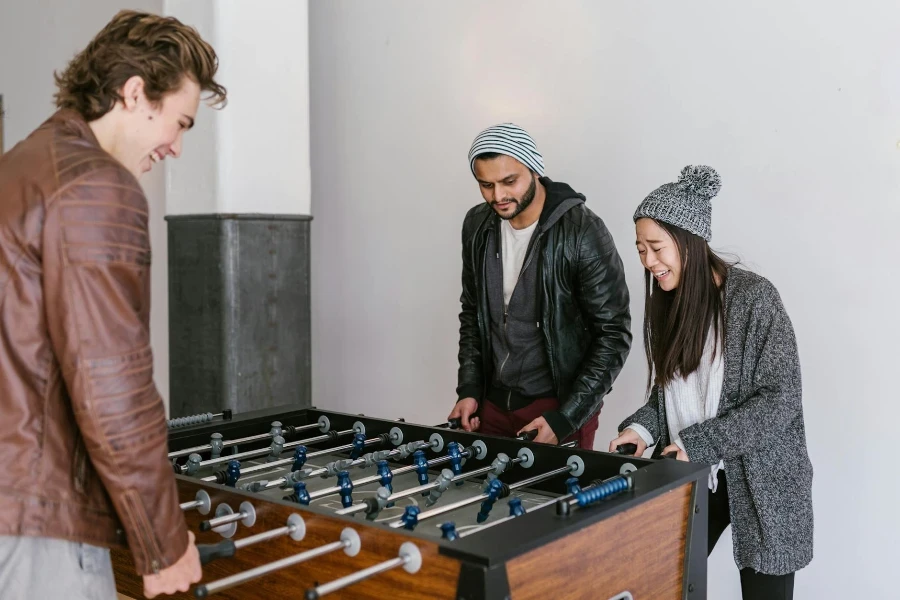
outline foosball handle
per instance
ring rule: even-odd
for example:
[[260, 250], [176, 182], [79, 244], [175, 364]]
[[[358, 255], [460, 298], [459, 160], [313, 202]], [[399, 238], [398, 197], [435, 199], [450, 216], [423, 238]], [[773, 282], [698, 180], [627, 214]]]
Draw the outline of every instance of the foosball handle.
[[461, 426], [461, 418], [449, 418], [447, 424], [448, 428], [453, 429], [459, 429]]
[[205, 565], [214, 560], [220, 558], [229, 558], [235, 556], [236, 548], [234, 541], [230, 539], [227, 539], [215, 544], [199, 544], [196, 546], [199, 553], [201, 565]]
[[516, 439], [522, 441], [532, 441], [536, 438], [538, 434], [538, 430], [534, 429], [525, 432], [519, 435]]
[[661, 458], [668, 459], [676, 459], [677, 455], [677, 451], [671, 451], [669, 452], [661, 455]]
[[626, 443], [616, 447], [616, 453], [628, 455], [634, 455], [637, 451], [637, 445], [633, 443]]

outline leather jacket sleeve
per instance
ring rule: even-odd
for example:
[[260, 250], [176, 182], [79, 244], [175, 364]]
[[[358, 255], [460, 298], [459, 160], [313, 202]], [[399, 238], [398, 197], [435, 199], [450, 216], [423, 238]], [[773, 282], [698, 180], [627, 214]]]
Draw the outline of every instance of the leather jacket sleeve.
[[472, 220], [471, 212], [465, 220], [462, 231], [462, 291], [460, 299], [461, 309], [459, 316], [460, 325], [459, 329], [458, 372], [458, 383], [457, 390], [458, 400], [471, 397], [481, 403], [484, 390], [484, 381], [482, 347], [478, 319], [478, 304], [474, 257], [472, 255], [472, 245], [467, 232]]
[[173, 471], [167, 456], [167, 430], [164, 405], [153, 382], [153, 365], [149, 331], [150, 249], [146, 199], [132, 176], [116, 165], [90, 169], [87, 174], [65, 185], [47, 201], [43, 237], [43, 273], [49, 331], [78, 427], [89, 457], [120, 518], [139, 574], [150, 574], [172, 565], [185, 553], [188, 541], [187, 527], [180, 506]]
[[629, 295], [622, 262], [612, 237], [603, 222], [598, 220], [582, 235], [578, 248], [576, 295], [586, 327], [590, 332], [592, 340], [568, 394], [558, 412], [571, 428], [562, 426], [558, 419], [548, 418], [548, 422], [560, 441], [579, 428], [602, 407], [603, 400], [612, 388], [612, 384], [620, 372], [629, 353], [631, 344]]

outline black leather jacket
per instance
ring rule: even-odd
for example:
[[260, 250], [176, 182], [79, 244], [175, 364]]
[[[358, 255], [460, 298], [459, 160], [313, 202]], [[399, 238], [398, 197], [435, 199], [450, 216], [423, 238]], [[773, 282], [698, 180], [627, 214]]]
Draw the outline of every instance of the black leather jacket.
[[[541, 325], [561, 409], [543, 414], [560, 441], [578, 429], [600, 409], [627, 357], [631, 344], [629, 297], [623, 266], [612, 238], [603, 221], [584, 205], [584, 196], [575, 192], [567, 185], [542, 177], [540, 181], [548, 191], [533, 243], [538, 244]], [[462, 229], [462, 281], [458, 383], [457, 392], [459, 399], [472, 397], [482, 403], [491, 384], [493, 367], [487, 294], [485, 282], [485, 249], [488, 235], [499, 235], [499, 217], [486, 202], [468, 211]]]

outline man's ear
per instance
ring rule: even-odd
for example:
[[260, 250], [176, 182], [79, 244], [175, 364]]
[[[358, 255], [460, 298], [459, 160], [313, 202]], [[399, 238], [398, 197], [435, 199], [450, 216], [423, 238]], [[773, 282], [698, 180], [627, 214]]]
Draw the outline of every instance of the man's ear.
[[144, 88], [144, 81], [140, 76], [136, 75], [129, 78], [122, 87], [121, 91], [125, 109], [131, 111], [136, 110], [142, 103], [145, 99]]

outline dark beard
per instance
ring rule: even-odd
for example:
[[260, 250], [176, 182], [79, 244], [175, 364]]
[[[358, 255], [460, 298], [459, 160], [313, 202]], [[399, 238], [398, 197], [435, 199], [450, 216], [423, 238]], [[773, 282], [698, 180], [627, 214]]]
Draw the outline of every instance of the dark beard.
[[[536, 192], [536, 184], [535, 179], [532, 175], [531, 184], [524, 194], [521, 200], [512, 198], [505, 199], [502, 201], [511, 201], [516, 203], [516, 207], [512, 214], [508, 216], [504, 216], [497, 213], [503, 220], [510, 220], [514, 218], [523, 211], [528, 208], [534, 199]], [[498, 202], [496, 200], [490, 204], [493, 206]]]

